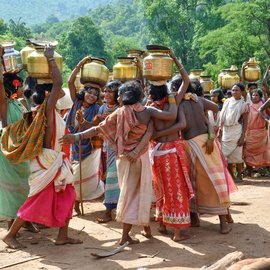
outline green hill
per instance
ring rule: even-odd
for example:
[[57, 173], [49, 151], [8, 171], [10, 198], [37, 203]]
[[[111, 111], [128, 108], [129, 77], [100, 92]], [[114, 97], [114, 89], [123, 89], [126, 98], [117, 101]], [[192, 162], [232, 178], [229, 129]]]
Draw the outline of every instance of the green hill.
[[55, 17], [59, 20], [62, 20], [76, 17], [86, 15], [90, 9], [93, 9], [105, 5], [109, 3], [114, 2], [113, 0], [49, 0], [45, 1], [29, 0], [0, 0], [0, 18], [2, 18], [7, 22], [12, 18], [15, 22], [21, 17], [26, 24], [30, 26], [35, 24], [39, 24], [45, 22], [48, 17]]

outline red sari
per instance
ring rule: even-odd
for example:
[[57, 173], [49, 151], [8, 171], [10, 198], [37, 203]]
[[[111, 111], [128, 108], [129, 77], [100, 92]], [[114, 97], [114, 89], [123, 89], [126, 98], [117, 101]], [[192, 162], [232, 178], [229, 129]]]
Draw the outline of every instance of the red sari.
[[[153, 153], [154, 157], [153, 172], [154, 176], [153, 179], [156, 196], [156, 220], [163, 221], [164, 225], [179, 228], [190, 227], [190, 219], [189, 200], [193, 195], [193, 193], [188, 173], [189, 171], [186, 161], [184, 141], [180, 140], [163, 143], [159, 146], [157, 152]], [[162, 153], [158, 151], [169, 151]], [[154, 146], [157, 144], [155, 141]]]

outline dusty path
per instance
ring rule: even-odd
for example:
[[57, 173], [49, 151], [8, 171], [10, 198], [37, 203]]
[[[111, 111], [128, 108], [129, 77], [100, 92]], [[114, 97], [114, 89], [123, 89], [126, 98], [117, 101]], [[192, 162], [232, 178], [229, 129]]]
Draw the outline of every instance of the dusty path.
[[[122, 269], [136, 269], [140, 268], [153, 269], [198, 269], [209, 262], [218, 260], [225, 255], [236, 250], [241, 251], [249, 257], [258, 257], [265, 256], [270, 257], [270, 221], [269, 217], [270, 203], [270, 179], [246, 180], [244, 184], [239, 185], [239, 192], [232, 195], [232, 213], [235, 221], [232, 232], [228, 235], [219, 234], [218, 217], [202, 216], [201, 228], [191, 228], [190, 232], [194, 237], [181, 243], [175, 243], [168, 237], [160, 235], [157, 231], [157, 223], [151, 221], [152, 232], [155, 237], [149, 240], [140, 235], [141, 228], [134, 227], [133, 234], [136, 238], [140, 239], [141, 243], [127, 248], [123, 252], [104, 259], [96, 259], [89, 254], [97, 250], [93, 248], [111, 249], [117, 246], [117, 241], [120, 237], [121, 225], [114, 221], [107, 224], [98, 224], [94, 221], [103, 209], [102, 203], [98, 202], [85, 205], [86, 216], [82, 218], [74, 218], [71, 222], [71, 235], [82, 239], [85, 243], [75, 246], [69, 245], [58, 247], [53, 244], [53, 240], [57, 233], [57, 229], [44, 229], [40, 234], [33, 234], [22, 230], [20, 241], [28, 246], [22, 251], [16, 251], [6, 248], [4, 243], [0, 242], [0, 267], [7, 264], [12, 263], [36, 256], [44, 256], [39, 259], [23, 263], [5, 269]], [[5, 232], [6, 222], [0, 220], [0, 238]], [[159, 254], [153, 258], [138, 258], [142, 255], [151, 255], [156, 253], [159, 250]]]

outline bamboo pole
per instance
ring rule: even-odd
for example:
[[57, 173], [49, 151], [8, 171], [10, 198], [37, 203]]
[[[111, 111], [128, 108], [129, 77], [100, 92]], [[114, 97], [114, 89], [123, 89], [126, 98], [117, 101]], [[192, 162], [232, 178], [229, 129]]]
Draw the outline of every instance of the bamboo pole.
[[[79, 140], [79, 168], [80, 184], [79, 182], [80, 186], [79, 185], [80, 189], [80, 199], [81, 211], [83, 217], [84, 215], [84, 209], [83, 205], [82, 192], [82, 151], [81, 140]], [[81, 126], [79, 123], [79, 132], [81, 132]]]

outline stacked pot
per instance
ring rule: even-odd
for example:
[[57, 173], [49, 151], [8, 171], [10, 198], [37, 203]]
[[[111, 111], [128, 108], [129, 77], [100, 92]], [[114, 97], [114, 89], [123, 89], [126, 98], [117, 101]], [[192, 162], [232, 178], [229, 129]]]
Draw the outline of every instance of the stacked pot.
[[16, 42], [11, 40], [12, 41], [0, 41], [0, 45], [3, 47], [4, 51], [3, 57], [2, 61], [4, 72], [19, 72], [22, 68], [22, 62], [21, 57], [19, 51], [15, 50], [14, 47], [16, 44]]

